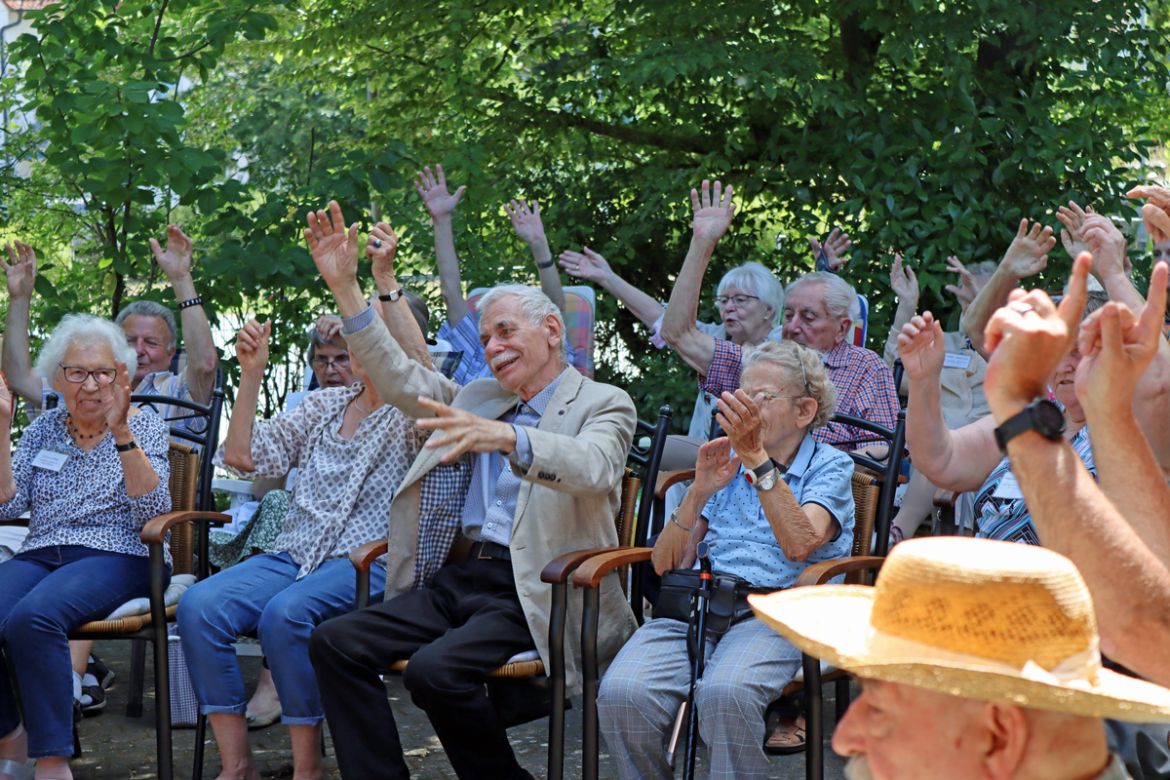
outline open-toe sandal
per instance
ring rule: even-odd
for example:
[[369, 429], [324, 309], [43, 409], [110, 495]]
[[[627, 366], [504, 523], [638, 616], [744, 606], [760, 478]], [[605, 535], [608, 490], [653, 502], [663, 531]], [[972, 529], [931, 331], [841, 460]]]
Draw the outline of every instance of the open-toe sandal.
[[793, 718], [781, 719], [768, 735], [765, 741], [765, 748], [769, 753], [785, 755], [803, 752], [806, 745], [806, 725], [803, 715], [798, 715]]

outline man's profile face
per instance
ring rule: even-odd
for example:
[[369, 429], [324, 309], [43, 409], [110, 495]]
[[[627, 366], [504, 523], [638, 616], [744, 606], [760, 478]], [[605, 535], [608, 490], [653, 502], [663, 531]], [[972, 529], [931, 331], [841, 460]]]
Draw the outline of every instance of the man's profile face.
[[823, 353], [828, 352], [844, 339], [850, 324], [849, 318], [834, 318], [829, 314], [824, 297], [824, 284], [806, 283], [791, 287], [784, 302], [783, 337]]
[[172, 335], [165, 321], [160, 317], [145, 315], [130, 315], [123, 320], [122, 327], [128, 343], [137, 353], [138, 365], [134, 378], [135, 385], [150, 373], [169, 370], [175, 351]]
[[559, 326], [554, 317], [548, 317], [540, 325], [533, 325], [522, 309], [520, 299], [515, 296], [507, 296], [494, 303], [483, 312], [480, 321], [480, 335], [490, 370], [502, 387], [527, 399], [558, 375], [562, 367], [558, 352], [561, 336]]

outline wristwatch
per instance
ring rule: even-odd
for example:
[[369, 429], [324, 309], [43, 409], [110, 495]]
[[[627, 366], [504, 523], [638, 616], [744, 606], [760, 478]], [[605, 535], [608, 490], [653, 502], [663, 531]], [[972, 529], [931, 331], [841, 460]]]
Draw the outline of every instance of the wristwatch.
[[745, 468], [745, 480], [758, 491], [769, 491], [774, 487], [781, 472], [773, 459], [770, 458], [757, 467], [751, 468]]
[[1006, 454], [1007, 444], [1018, 435], [1033, 430], [1048, 439], [1056, 441], [1062, 437], [1066, 428], [1064, 414], [1058, 405], [1046, 398], [1039, 398], [1034, 400], [1021, 411], [1008, 419], [995, 429], [995, 440], [1001, 451]]
[[404, 288], [400, 287], [385, 294], [379, 294], [378, 298], [380, 301], [389, 302], [393, 302], [404, 296]]
[[119, 444], [115, 442], [115, 450], [120, 453], [129, 452], [135, 450], [140, 449], [139, 445], [136, 440], [132, 439], [124, 444]]

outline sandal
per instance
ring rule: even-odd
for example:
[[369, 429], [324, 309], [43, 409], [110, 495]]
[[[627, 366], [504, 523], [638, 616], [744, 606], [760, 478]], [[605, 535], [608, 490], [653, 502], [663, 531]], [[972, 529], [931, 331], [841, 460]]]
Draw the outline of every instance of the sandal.
[[797, 715], [793, 718], [781, 719], [768, 735], [765, 741], [765, 748], [769, 753], [784, 755], [804, 752], [806, 745], [806, 725], [803, 715]]

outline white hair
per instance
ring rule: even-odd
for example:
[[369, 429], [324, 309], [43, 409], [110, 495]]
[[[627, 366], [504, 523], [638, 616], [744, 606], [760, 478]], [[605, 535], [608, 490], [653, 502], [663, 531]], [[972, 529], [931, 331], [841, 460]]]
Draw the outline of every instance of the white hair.
[[835, 413], [837, 394], [821, 358], [817, 352], [792, 340], [780, 342], [766, 340], [755, 346], [745, 349], [742, 355], [743, 372], [756, 364], [767, 363], [780, 368], [788, 381], [800, 384], [806, 396], [815, 399], [818, 405], [818, 412], [809, 427], [815, 429], [827, 424]]
[[541, 289], [525, 285], [513, 284], [504, 284], [493, 287], [478, 300], [477, 311], [482, 315], [491, 306], [509, 297], [515, 297], [519, 299], [521, 310], [532, 326], [542, 326], [547, 316], [553, 316], [560, 325], [560, 346], [559, 353], [563, 360], [565, 347], [566, 329], [563, 317], [559, 309]]
[[44, 378], [50, 381], [71, 346], [90, 347], [105, 345], [109, 347], [115, 359], [124, 363], [130, 376], [134, 375], [137, 369], [137, 351], [127, 343], [124, 331], [115, 323], [103, 318], [88, 314], [67, 314], [54, 329], [38, 355], [36, 370]]
[[756, 296], [763, 303], [772, 309], [771, 323], [774, 327], [779, 325], [783, 314], [784, 296], [784, 288], [774, 274], [759, 262], [747, 262], [728, 271], [719, 282], [716, 295], [723, 295], [727, 289], [733, 287], [747, 294]]
[[149, 300], [138, 300], [129, 304], [120, 311], [114, 321], [120, 327], [129, 316], [157, 317], [163, 320], [170, 334], [168, 349], [176, 347], [177, 343], [177, 330], [175, 318], [173, 311], [162, 304]]
[[826, 309], [830, 317], [838, 319], [848, 317], [854, 320], [859, 319], [859, 306], [854, 288], [837, 275], [826, 271], [815, 271], [804, 275], [789, 285], [788, 292], [791, 296], [792, 291], [805, 284], [819, 284], [823, 286], [823, 297]]

